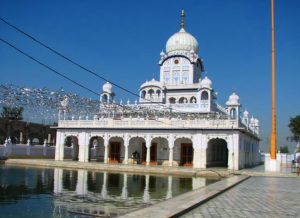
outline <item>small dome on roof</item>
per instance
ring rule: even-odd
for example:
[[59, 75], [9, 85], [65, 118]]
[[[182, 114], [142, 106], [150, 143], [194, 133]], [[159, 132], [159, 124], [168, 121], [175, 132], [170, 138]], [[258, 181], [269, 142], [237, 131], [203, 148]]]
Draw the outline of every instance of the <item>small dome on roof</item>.
[[259, 121], [256, 117], [254, 120], [254, 123], [257, 128], [258, 126], [259, 128]]
[[103, 85], [103, 92], [112, 93], [112, 87], [111, 83], [107, 82]]
[[243, 117], [248, 118], [249, 117], [249, 113], [246, 109], [243, 113]]
[[239, 97], [234, 91], [229, 97], [228, 102], [227, 100], [226, 105], [240, 105], [239, 102]]
[[250, 120], [250, 124], [254, 124], [255, 122], [255, 118], [252, 116]]
[[153, 86], [158, 87], [162, 87], [162, 86], [161, 82], [158, 81], [153, 78], [151, 81], [147, 81], [143, 83], [140, 87], [142, 89], [144, 87]]
[[212, 82], [206, 75], [205, 78], [200, 82], [201, 88], [207, 88], [211, 89], [212, 87]]

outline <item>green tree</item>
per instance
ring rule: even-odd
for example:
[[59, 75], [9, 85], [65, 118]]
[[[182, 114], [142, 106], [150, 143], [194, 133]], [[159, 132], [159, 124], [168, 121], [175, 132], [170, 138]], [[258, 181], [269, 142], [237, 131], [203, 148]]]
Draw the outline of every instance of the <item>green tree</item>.
[[290, 137], [288, 138], [292, 141], [294, 141], [299, 142], [300, 140], [300, 115], [296, 115], [298, 116], [292, 117], [290, 118], [290, 122], [288, 126], [293, 135]]
[[289, 151], [288, 146], [284, 146], [280, 147], [280, 153], [289, 153]]
[[23, 111], [24, 111], [23, 107], [13, 107], [3, 106], [2, 109], [1, 117], [5, 119], [14, 120], [23, 120]]

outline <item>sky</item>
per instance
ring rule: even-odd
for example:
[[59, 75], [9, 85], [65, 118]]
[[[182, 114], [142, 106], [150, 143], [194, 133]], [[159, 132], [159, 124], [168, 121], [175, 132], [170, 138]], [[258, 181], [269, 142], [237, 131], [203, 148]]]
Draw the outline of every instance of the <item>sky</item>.
[[[159, 54], [164, 49], [168, 38], [180, 29], [180, 11], [185, 9], [185, 29], [197, 39], [199, 44], [199, 54], [203, 60], [207, 76], [212, 80], [214, 89], [218, 94], [218, 102], [224, 104], [234, 89], [240, 97], [242, 110], [246, 109], [261, 121], [261, 150], [268, 151], [271, 128], [271, 27], [270, 0], [160, 0], [142, 1], [136, 0], [84, 1], [74, 0], [70, 1], [0, 0], [0, 16], [62, 53], [108, 79], [138, 94], [139, 85], [153, 77], [159, 80]], [[289, 118], [299, 114], [300, 102], [299, 98], [300, 88], [300, 24], [300, 0], [275, 0], [275, 14], [277, 122], [278, 147], [288, 144], [293, 151], [295, 143], [288, 142], [285, 138], [291, 134], [288, 128]], [[35, 87], [45, 87], [56, 90], [62, 88], [67, 91], [91, 98], [99, 98], [92, 94], [56, 75], [0, 42], [0, 84], [9, 83], [22, 86]], [[48, 65], [97, 92], [101, 92], [104, 81], [86, 73], [34, 43], [0, 21], [0, 36]], [[136, 97], [114, 87], [118, 99], [134, 101]]]

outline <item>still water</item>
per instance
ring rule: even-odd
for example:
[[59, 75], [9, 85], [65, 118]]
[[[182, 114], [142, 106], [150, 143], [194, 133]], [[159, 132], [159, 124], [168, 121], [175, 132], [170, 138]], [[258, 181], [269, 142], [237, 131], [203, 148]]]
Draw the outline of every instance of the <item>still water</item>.
[[172, 176], [135, 175], [127, 173], [119, 174], [104, 172], [98, 172], [82, 170], [66, 170], [58, 168], [52, 169], [7, 166], [1, 165], [0, 170], [0, 217], [28, 217], [32, 218], [39, 217], [93, 217], [97, 216], [102, 217], [115, 217], [134, 210], [154, 204], [181, 194], [207, 185], [217, 181], [201, 177], [192, 177], [184, 178]]

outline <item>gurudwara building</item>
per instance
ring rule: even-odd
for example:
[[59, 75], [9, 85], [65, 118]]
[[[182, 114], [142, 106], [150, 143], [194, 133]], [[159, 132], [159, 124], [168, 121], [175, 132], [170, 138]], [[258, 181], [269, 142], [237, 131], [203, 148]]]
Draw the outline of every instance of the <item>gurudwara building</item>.
[[238, 95], [233, 91], [224, 106], [220, 105], [217, 101], [217, 94], [213, 88], [213, 83], [208, 77], [203, 75], [204, 67], [198, 52], [199, 47], [196, 38], [186, 31], [184, 25], [184, 17], [182, 13], [180, 30], [174, 34], [167, 40], [165, 52], [161, 51], [159, 60], [160, 74], [159, 81], [153, 79], [142, 84], [139, 91], [139, 100], [131, 104], [129, 101], [125, 103], [121, 102], [117, 104], [114, 99], [113, 87], [108, 81], [104, 85], [100, 94], [99, 113], [77, 118], [66, 119], [61, 112], [66, 111], [68, 100], [62, 101], [62, 106], [59, 117], [57, 131], [55, 159], [60, 160], [71, 158], [80, 162], [87, 162], [93, 159], [105, 163], [160, 165], [168, 167], [184, 166], [198, 168], [219, 167], [225, 167], [236, 170], [259, 163], [259, 121], [255, 118], [250, 118], [248, 111], [241, 111], [241, 106]]

